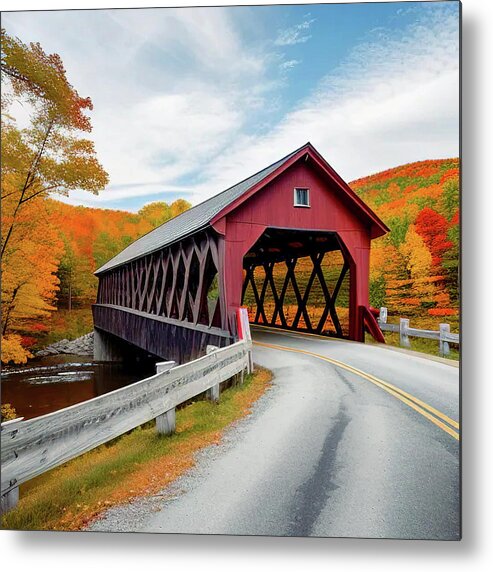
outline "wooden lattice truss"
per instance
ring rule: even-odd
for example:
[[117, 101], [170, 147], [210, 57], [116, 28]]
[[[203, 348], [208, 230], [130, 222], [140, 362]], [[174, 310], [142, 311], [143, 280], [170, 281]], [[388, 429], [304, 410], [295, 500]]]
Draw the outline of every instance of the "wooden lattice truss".
[[[299, 276], [296, 271], [300, 257], [292, 255], [281, 261], [277, 260], [264, 261], [259, 264], [255, 263], [245, 265], [246, 274], [243, 285], [242, 300], [244, 302], [247, 289], [251, 287], [256, 306], [255, 314], [250, 318], [254, 323], [294, 330], [302, 330], [320, 334], [328, 333], [325, 328], [329, 315], [335, 330], [334, 334], [340, 337], [346, 337], [337, 312], [336, 306], [337, 298], [349, 269], [349, 265], [344, 257], [340, 273], [331, 292], [322, 268], [325, 252], [317, 252], [309, 255], [311, 263], [311, 272], [303, 292], [299, 282]], [[310, 318], [309, 298], [317, 277], [325, 302], [320, 318]], [[287, 319], [285, 309], [286, 295], [290, 284], [296, 299], [297, 307], [293, 320]], [[259, 289], [258, 278], [259, 274], [256, 270], [260, 265], [263, 269], [263, 281]], [[275, 305], [272, 313], [265, 311], [266, 299]], [[279, 290], [279, 276], [285, 271], [282, 281], [282, 285]], [[273, 275], [277, 276], [277, 286]]]
[[211, 232], [203, 232], [169, 247], [128, 263], [105, 274], [100, 278], [97, 303], [108, 304], [129, 308], [146, 313], [196, 324], [221, 327], [224, 313], [223, 303], [220, 295], [222, 276], [218, 242], [217, 237]]

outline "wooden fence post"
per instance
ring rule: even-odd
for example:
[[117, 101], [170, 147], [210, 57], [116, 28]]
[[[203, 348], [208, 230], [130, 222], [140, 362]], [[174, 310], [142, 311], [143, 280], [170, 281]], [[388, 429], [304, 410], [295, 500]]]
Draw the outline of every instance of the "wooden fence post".
[[5, 494], [1, 496], [1, 507], [0, 514], [3, 514], [12, 509], [17, 505], [19, 498], [19, 487], [15, 487]]
[[450, 352], [450, 348], [449, 343], [445, 340], [445, 336], [450, 333], [450, 325], [443, 323], [439, 325], [440, 338], [439, 343], [439, 352], [441, 356], [448, 355]]
[[[156, 429], [158, 434], [163, 435], [168, 435], [173, 434], [176, 430], [176, 412], [175, 408], [171, 408], [173, 409], [167, 411], [155, 418], [156, 424]], [[156, 363], [156, 373], [162, 373], [167, 371], [173, 368], [177, 363], [173, 361], [168, 361], [166, 362], [160, 362]]]
[[[206, 398], [214, 403], [219, 403], [220, 388], [219, 384], [216, 384], [206, 391]], [[211, 345], [207, 345], [206, 350], [206, 354], [210, 354], [218, 350], [219, 348], [215, 346]]]
[[379, 322], [382, 323], [387, 323], [387, 309], [386, 307], [382, 307], [380, 308], [379, 317]]
[[176, 410], [177, 409], [173, 408], [160, 415], [156, 419], [156, 429], [158, 434], [163, 435], [168, 435], [173, 434], [176, 430]]
[[250, 346], [247, 342], [241, 341], [219, 349], [209, 356], [186, 363], [166, 371], [172, 364], [163, 364], [157, 368], [162, 372], [112, 392], [31, 420], [17, 419], [1, 423], [2, 468], [0, 488], [2, 510], [10, 509], [15, 505], [18, 495], [17, 487], [25, 482], [121, 435], [152, 420], [156, 420], [157, 430], [167, 432], [173, 429], [175, 423], [174, 408], [204, 393], [211, 387], [226, 381], [246, 367], [247, 363], [246, 353]]
[[[3, 514], [12, 509], [17, 505], [19, 498], [19, 487], [17, 486], [8, 492], [2, 495], [1, 494], [0, 511], [0, 515]], [[2, 430], [7, 426], [9, 427], [24, 420], [24, 417], [20, 417], [7, 421], [1, 424]], [[18, 479], [14, 479], [10, 481], [11, 485], [16, 483]]]
[[175, 367], [176, 363], [175, 361], [168, 361], [164, 362], [160, 362], [156, 363], [156, 373], [162, 373], [167, 371], [174, 367]]
[[400, 338], [400, 346], [405, 347], [409, 348], [410, 347], [410, 343], [408, 334], [409, 324], [409, 319], [404, 318], [400, 318], [399, 330]]

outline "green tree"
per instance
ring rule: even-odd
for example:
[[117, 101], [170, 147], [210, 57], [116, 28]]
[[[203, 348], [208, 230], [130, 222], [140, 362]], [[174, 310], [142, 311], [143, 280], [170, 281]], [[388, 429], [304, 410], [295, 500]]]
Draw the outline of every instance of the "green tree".
[[64, 248], [64, 253], [59, 264], [57, 274], [60, 282], [58, 296], [58, 300], [63, 302], [70, 312], [74, 304], [74, 301], [83, 300], [91, 300], [94, 298], [97, 281], [93, 274], [93, 269], [90, 260], [86, 257], [77, 255], [68, 239], [63, 236]]
[[389, 238], [393, 245], [397, 248], [405, 241], [411, 220], [407, 213], [402, 217], [392, 217], [388, 219], [387, 223], [391, 231]]
[[448, 180], [444, 185], [443, 196], [443, 203], [444, 207], [445, 215], [449, 220], [453, 217], [459, 207], [460, 199], [459, 182], [458, 178]]
[[114, 237], [110, 236], [110, 234], [106, 232], [101, 232], [95, 237], [93, 248], [93, 252], [96, 268], [99, 268], [119, 253], [122, 248], [121, 241]]
[[171, 207], [165, 202], [158, 201], [148, 204], [143, 207], [138, 211], [138, 215], [149, 222], [153, 226], [151, 227], [156, 227], [162, 224], [168, 220], [172, 217], [171, 211]]
[[386, 287], [385, 276], [382, 274], [380, 274], [370, 279], [369, 291], [369, 295], [370, 303], [373, 307], [378, 308], [385, 306]]

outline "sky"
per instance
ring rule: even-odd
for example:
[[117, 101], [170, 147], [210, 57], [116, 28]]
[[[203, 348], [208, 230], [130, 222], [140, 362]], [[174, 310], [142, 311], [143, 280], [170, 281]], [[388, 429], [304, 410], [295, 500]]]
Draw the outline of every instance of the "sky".
[[[97, 196], [80, 190], [60, 199], [71, 204], [136, 211], [152, 201], [186, 198], [194, 205], [256, 172], [310, 141], [346, 182], [408, 162], [459, 156], [459, 4], [451, 1], [200, 8], [49, 11], [2, 13], [2, 27], [25, 42], [40, 42], [46, 52], [60, 54], [69, 80], [83, 97], [90, 96], [95, 109], [90, 114], [93, 127], [90, 137], [94, 140], [98, 157], [111, 178], [108, 187]], [[20, 124], [26, 121], [25, 110], [16, 109]]]

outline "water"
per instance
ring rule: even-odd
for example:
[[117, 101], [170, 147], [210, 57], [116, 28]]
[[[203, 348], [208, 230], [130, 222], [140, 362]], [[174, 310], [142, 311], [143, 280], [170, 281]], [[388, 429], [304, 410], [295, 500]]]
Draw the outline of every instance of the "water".
[[18, 415], [27, 419], [40, 416], [95, 397], [128, 385], [155, 373], [155, 364], [146, 361], [132, 364], [108, 363], [94, 362], [90, 356], [65, 355], [49, 356], [32, 360], [24, 366], [4, 369], [2, 373], [1, 395], [3, 403], [10, 403], [15, 409]]

